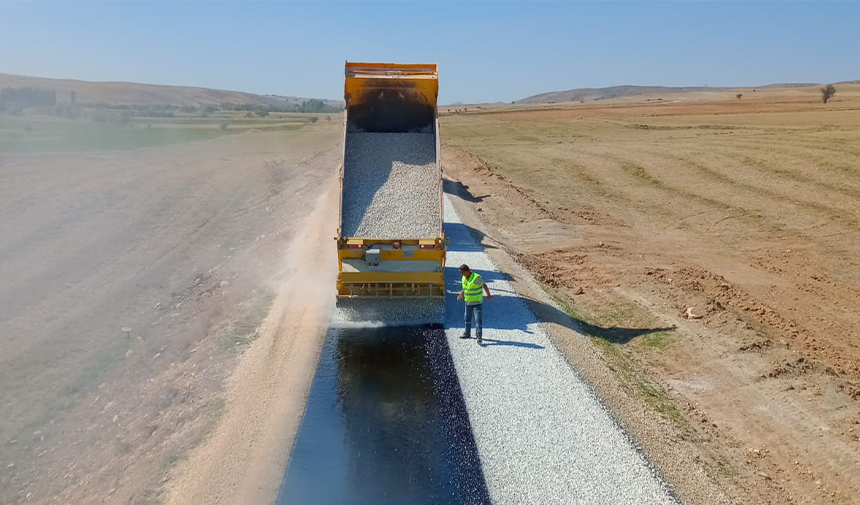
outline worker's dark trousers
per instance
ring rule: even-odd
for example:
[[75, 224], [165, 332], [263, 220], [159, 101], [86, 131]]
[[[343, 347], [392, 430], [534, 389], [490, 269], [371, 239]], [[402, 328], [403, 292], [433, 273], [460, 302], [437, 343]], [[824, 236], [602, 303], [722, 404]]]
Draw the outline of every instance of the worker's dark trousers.
[[481, 340], [482, 336], [482, 304], [472, 305], [465, 305], [465, 334], [470, 337], [471, 333], [472, 318], [474, 313], [476, 329], [476, 337]]

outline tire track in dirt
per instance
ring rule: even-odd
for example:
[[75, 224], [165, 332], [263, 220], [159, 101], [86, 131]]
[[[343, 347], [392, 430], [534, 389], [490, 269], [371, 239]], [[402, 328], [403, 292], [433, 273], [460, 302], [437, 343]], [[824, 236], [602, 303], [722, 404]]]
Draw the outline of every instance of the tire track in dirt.
[[[784, 156], [779, 153], [771, 153], [754, 156], [750, 154], [759, 152], [744, 146], [739, 146], [728, 152], [716, 152], [699, 148], [689, 148], [689, 152], [700, 158], [706, 159], [710, 156], [717, 156], [743, 168], [751, 169], [763, 177], [770, 177], [777, 176], [783, 180], [787, 179], [811, 188], [818, 188], [823, 191], [827, 199], [831, 197], [853, 199], [860, 197], [860, 186], [855, 188], [844, 180], [837, 184], [820, 179], [807, 174], [809, 165], [805, 165], [806, 171], [801, 167], [795, 157]], [[774, 189], [779, 190], [778, 186]]]
[[[824, 147], [806, 145], [796, 142], [772, 140], [768, 142], [761, 142], [754, 139], [740, 138], [731, 140], [732, 142], [710, 139], [706, 142], [722, 150], [746, 150], [762, 153], [762, 157], [770, 155], [781, 158], [790, 164], [798, 159], [810, 161], [811, 165], [825, 170], [814, 171], [814, 173], [824, 178], [825, 182], [837, 177], [839, 182], [846, 184], [853, 190], [860, 189], [856, 182], [857, 177], [856, 160], [857, 154]], [[849, 159], [837, 163], [832, 160], [834, 154], [837, 155], [846, 154], [856, 159]], [[818, 151], [823, 151], [820, 155], [816, 155]], [[823, 141], [815, 141], [819, 144]], [[788, 149], [791, 154], [786, 153]]]
[[[782, 231], [779, 227], [767, 221], [763, 215], [756, 211], [707, 195], [678, 183], [684, 176], [661, 178], [654, 174], [651, 161], [643, 162], [639, 156], [618, 154], [606, 152], [603, 157], [616, 165], [634, 181], [630, 186], [638, 193], [648, 191], [650, 195], [642, 195], [637, 199], [656, 205], [663, 205], [667, 210], [661, 214], [667, 218], [674, 218], [681, 228], [696, 227], [684, 221], [690, 217], [708, 214], [712, 211], [721, 213], [722, 217], [749, 223], [761, 229], [764, 234]], [[693, 207], [694, 203], [699, 205], [699, 208]], [[673, 182], [667, 182], [670, 178]]]
[[[820, 215], [826, 220], [846, 221], [850, 226], [858, 223], [857, 219], [845, 214], [846, 209], [823, 204], [805, 197], [808, 191], [798, 191], [783, 184], [772, 184], [765, 178], [753, 178], [749, 176], [749, 166], [720, 153], [686, 150], [697, 157], [662, 154], [651, 151], [640, 151], [648, 154], [649, 166], [672, 165], [680, 165], [681, 170], [666, 166], [666, 172], [674, 174], [673, 180], [681, 182], [693, 192], [704, 188], [709, 194], [720, 195], [743, 201], [743, 205], [729, 202], [727, 198], [722, 199], [728, 204], [766, 217], [768, 221], [775, 221], [782, 217], [789, 215], [796, 219], [797, 204]], [[817, 220], [799, 229], [819, 227], [824, 222]], [[692, 173], [684, 168], [692, 168], [696, 172]], [[711, 180], [710, 184], [705, 185], [703, 180]], [[724, 167], [733, 167], [732, 171], [727, 171]], [[789, 223], [784, 222], [781, 226], [785, 228]]]
[[[589, 151], [590, 146], [581, 146], [574, 152], [556, 152], [552, 149], [540, 149], [530, 154], [544, 159], [546, 166], [557, 166], [558, 161], [563, 161], [563, 167], [568, 168], [567, 173], [587, 182], [591, 188], [596, 188], [600, 195], [612, 202], [624, 202], [618, 207], [629, 207], [644, 212], [653, 212], [668, 218], [677, 215], [677, 203], [667, 201], [665, 189], [655, 186], [641, 188], [640, 179], [632, 171], [624, 169], [622, 163], [610, 156], [602, 149], [598, 152]], [[564, 187], [572, 192], [578, 189]], [[557, 184], [564, 185], [562, 180]], [[582, 194], [587, 198], [589, 194]]]

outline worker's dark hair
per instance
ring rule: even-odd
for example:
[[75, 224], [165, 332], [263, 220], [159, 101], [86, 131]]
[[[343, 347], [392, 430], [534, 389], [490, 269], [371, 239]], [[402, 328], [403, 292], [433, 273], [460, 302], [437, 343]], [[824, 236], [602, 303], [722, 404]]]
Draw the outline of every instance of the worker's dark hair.
[[464, 264], [462, 264], [459, 268], [460, 271], [464, 271], [471, 272], [471, 271], [468, 265]]

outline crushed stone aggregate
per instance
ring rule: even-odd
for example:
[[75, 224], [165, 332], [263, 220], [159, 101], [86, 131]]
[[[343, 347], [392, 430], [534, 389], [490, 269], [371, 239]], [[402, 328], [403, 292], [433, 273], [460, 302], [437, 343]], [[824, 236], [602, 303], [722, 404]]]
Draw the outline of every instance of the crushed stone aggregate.
[[442, 210], [440, 205], [441, 183], [439, 168], [436, 162], [435, 135], [431, 133], [361, 133], [348, 133], [346, 139], [343, 178], [342, 211], [342, 234], [347, 237], [387, 239], [403, 239], [434, 238], [440, 235], [442, 223]]
[[376, 299], [338, 299], [335, 309], [330, 321], [330, 326], [334, 327], [389, 326], [407, 326], [440, 325], [444, 323], [445, 317], [445, 304], [443, 300], [437, 299], [395, 299], [380, 298]]

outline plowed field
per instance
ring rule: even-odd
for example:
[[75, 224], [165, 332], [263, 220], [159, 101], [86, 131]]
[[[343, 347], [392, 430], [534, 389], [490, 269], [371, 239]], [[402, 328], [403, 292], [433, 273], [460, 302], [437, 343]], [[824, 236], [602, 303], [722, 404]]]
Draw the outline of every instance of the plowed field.
[[[672, 445], [699, 452], [704, 469], [738, 501], [749, 503], [854, 503], [860, 493], [860, 205], [860, 85], [844, 85], [838, 99], [824, 105], [808, 92], [759, 94], [753, 99], [668, 101], [658, 104], [642, 101], [593, 102], [536, 110], [482, 110], [443, 117], [443, 171], [483, 223], [484, 241], [510, 250], [569, 310], [633, 398], [658, 411], [672, 429]], [[695, 501], [694, 489], [681, 493]]]

